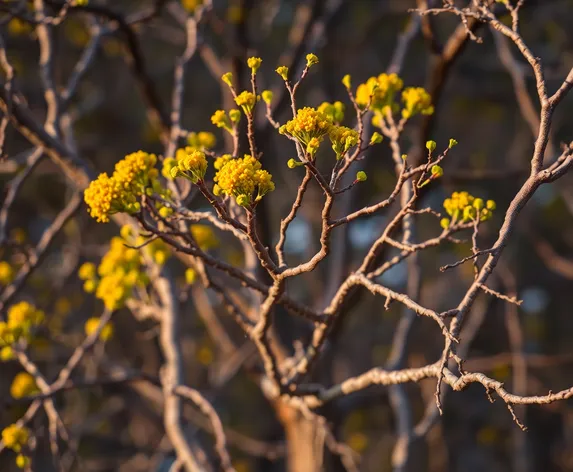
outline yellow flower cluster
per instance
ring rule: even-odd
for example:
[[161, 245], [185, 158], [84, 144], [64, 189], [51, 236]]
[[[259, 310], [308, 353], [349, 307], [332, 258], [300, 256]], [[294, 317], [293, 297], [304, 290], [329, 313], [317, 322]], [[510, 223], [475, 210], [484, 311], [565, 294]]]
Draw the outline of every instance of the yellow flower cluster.
[[7, 285], [11, 283], [14, 277], [14, 271], [12, 267], [9, 263], [5, 261], [1, 261], [0, 264], [0, 284], [5, 285]]
[[340, 123], [344, 120], [345, 110], [345, 106], [341, 101], [337, 101], [333, 103], [324, 102], [318, 107], [318, 111], [325, 114], [333, 123]]
[[340, 159], [347, 153], [349, 149], [357, 144], [360, 136], [356, 130], [342, 126], [332, 126], [329, 132], [329, 137], [332, 144], [332, 148], [336, 154], [336, 158]]
[[10, 393], [13, 398], [17, 399], [33, 395], [40, 392], [37, 386], [33, 376], [26, 372], [19, 372], [15, 377], [12, 382], [10, 389]]
[[108, 222], [110, 215], [119, 212], [135, 213], [141, 209], [138, 199], [142, 194], [150, 179], [156, 179], [157, 171], [154, 167], [157, 160], [156, 156], [142, 151], [139, 151], [128, 155], [116, 164], [114, 172], [110, 178], [106, 173], [100, 174], [98, 178], [90, 183], [84, 194], [85, 201], [89, 207], [90, 215], [99, 222]]
[[166, 244], [160, 240], [155, 240], [138, 250], [125, 246], [128, 245], [139, 246], [145, 243], [145, 238], [135, 234], [130, 226], [124, 226], [121, 230], [121, 237], [112, 238], [108, 252], [104, 255], [97, 269], [93, 263], [83, 263], [78, 272], [80, 279], [84, 280], [84, 290], [90, 293], [95, 292], [95, 296], [102, 301], [107, 309], [114, 310], [121, 308], [127, 299], [131, 297], [135, 286], [145, 286], [150, 282], [144, 270], [144, 260], [142, 253], [153, 259], [157, 264], [163, 264], [169, 256], [169, 251]]
[[393, 112], [394, 106], [394, 101], [396, 93], [401, 90], [403, 86], [403, 82], [398, 75], [394, 73], [390, 74], [383, 73], [376, 77], [370, 77], [367, 82], [359, 85], [356, 92], [356, 101], [359, 106], [366, 107], [370, 102], [370, 109], [384, 113], [389, 109]]
[[214, 148], [216, 144], [216, 136], [212, 133], [203, 131], [198, 133], [192, 132], [187, 136], [187, 141], [189, 146], [194, 150], [205, 151]]
[[[86, 335], [89, 336], [96, 332], [100, 323], [100, 319], [96, 317], [91, 317], [85, 322], [84, 328]], [[103, 327], [99, 335], [99, 339], [104, 342], [110, 340], [114, 333], [113, 325], [108, 321]]]
[[8, 310], [7, 321], [0, 321], [0, 361], [12, 360], [13, 356], [12, 345], [23, 339], [29, 341], [31, 337], [31, 332], [33, 328], [43, 323], [45, 316], [43, 311], [39, 310], [28, 302], [23, 301], [11, 306]]
[[261, 168], [262, 167], [259, 161], [250, 155], [245, 155], [243, 158], [229, 159], [221, 165], [214, 178], [216, 185], [214, 189], [215, 194], [223, 194], [234, 197], [239, 205], [244, 206], [250, 205], [253, 201], [253, 196], [256, 190], [255, 202], [259, 201], [265, 194], [274, 190], [275, 186], [272, 180], [271, 174]]
[[244, 91], [235, 97], [235, 103], [243, 109], [244, 113], [248, 115], [253, 112], [252, 111], [257, 101], [257, 96], [248, 91]]
[[443, 218], [440, 223], [443, 228], [448, 228], [451, 224], [461, 220], [463, 222], [475, 221], [477, 218], [480, 221], [485, 221], [491, 218], [493, 212], [496, 208], [496, 203], [492, 200], [485, 201], [480, 198], [476, 198], [464, 190], [463, 192], [453, 192], [450, 198], [445, 199], [443, 206], [446, 211], [451, 218]]
[[193, 238], [201, 250], [206, 251], [215, 248], [219, 245], [219, 241], [214, 232], [211, 226], [203, 224], [192, 224], [190, 227], [190, 232]]
[[225, 129], [229, 131], [231, 130], [231, 124], [229, 118], [224, 110], [216, 110], [211, 117], [211, 122], [219, 128]]
[[2, 430], [1, 436], [5, 446], [15, 452], [21, 452], [22, 448], [26, 447], [30, 437], [30, 433], [28, 429], [24, 427], [21, 427], [15, 424], [12, 424]]
[[429, 115], [433, 114], [434, 108], [430, 94], [422, 87], [407, 87], [402, 93], [402, 100], [404, 104], [404, 107], [402, 111], [402, 116], [405, 118], [410, 118], [416, 114]]
[[178, 149], [176, 152], [175, 158], [166, 158], [164, 161], [164, 166], [162, 171], [163, 175], [169, 174], [169, 178], [175, 178], [179, 176], [185, 177], [193, 183], [196, 183], [203, 180], [207, 169], [207, 162], [205, 152], [197, 150], [190, 146], [187, 147]]
[[309, 107], [305, 107], [298, 110], [295, 118], [289, 121], [279, 129], [279, 133], [288, 135], [298, 140], [305, 148], [313, 138], [320, 140], [329, 132], [332, 126], [332, 121], [329, 115], [316, 109]]

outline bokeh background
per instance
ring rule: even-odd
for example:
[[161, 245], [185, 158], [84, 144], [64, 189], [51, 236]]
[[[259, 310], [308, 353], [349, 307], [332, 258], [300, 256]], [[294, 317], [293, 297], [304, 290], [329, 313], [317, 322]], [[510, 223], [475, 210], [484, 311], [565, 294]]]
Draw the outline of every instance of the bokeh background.
[[[400, 35], [412, 27], [413, 0], [232, 0], [215, 2], [213, 12], [202, 26], [199, 48], [188, 69], [182, 123], [185, 130], [215, 132], [220, 153], [226, 147], [223, 135], [209, 122], [212, 112], [231, 102], [217, 77], [229, 69], [245, 84], [245, 59], [253, 54], [263, 58], [259, 88], [281, 89], [274, 68], [298, 53], [295, 44], [310, 19], [315, 26], [302, 48], [321, 59], [301, 88], [297, 104], [312, 106], [339, 99], [349, 105], [340, 79], [349, 72], [355, 85], [388, 69]], [[443, 148], [452, 136], [460, 142], [444, 163], [445, 176], [424, 193], [422, 203], [439, 211], [444, 198], [453, 191], [464, 190], [498, 202], [496, 216], [481, 230], [480, 245], [485, 248], [495, 239], [505, 209], [527, 175], [534, 138], [517, 102], [515, 84], [501, 58], [510, 53], [538, 110], [533, 75], [515, 47], [498, 40], [485, 25], [475, 28], [483, 43], [468, 41], [439, 76], [439, 51], [460, 23], [454, 16], [440, 15], [424, 23], [410, 42], [400, 74], [406, 84], [437, 91], [435, 117], [416, 120], [403, 135], [404, 148], [416, 156], [423, 141], [432, 138]], [[573, 177], [569, 176], [555, 184], [541, 188], [522, 215], [492, 282], [496, 289], [524, 300], [519, 308], [482, 294], [472, 311], [464, 334], [473, 338], [466, 356], [466, 369], [480, 371], [504, 382], [509, 391], [532, 395], [573, 385]], [[57, 403], [74, 437], [87, 471], [169, 470], [170, 453], [163, 434], [155, 381], [162, 362], [154, 323], [137, 321], [127, 309], [114, 314], [115, 336], [83, 362], [76, 379], [106, 378], [118, 365], [146, 374], [144, 381], [70, 390], [57, 396]], [[232, 454], [238, 471], [284, 471], [284, 427], [248, 373], [256, 358], [253, 347], [210, 295], [198, 287], [185, 287], [182, 265], [174, 257], [169, 263], [181, 281], [182, 332], [187, 384], [204, 392], [213, 403], [227, 430]], [[443, 418], [416, 445], [411, 471], [573, 471], [573, 412], [570, 401], [515, 409], [530, 431], [522, 433], [501, 400], [491, 404], [480, 385], [446, 396]], [[126, 53], [122, 32], [102, 16], [73, 12], [54, 30], [56, 82], [63, 85], [97, 30], [106, 27], [93, 61], [70, 104], [74, 146], [96, 172], [110, 171], [122, 156], [139, 149], [162, 154], [157, 123], [150, 115]], [[49, 322], [30, 350], [47, 377], [53, 377], [82, 338], [85, 319], [101, 314], [101, 303], [85, 292], [76, 274], [80, 263], [99, 260], [118, 227], [94, 223], [83, 207], [64, 227], [18, 297], [30, 300], [45, 311]], [[397, 304], [385, 310], [379, 300], [362, 291], [348, 306], [312, 379], [331, 384], [388, 362], [395, 330], [403, 312]], [[322, 412], [340, 437], [362, 456], [361, 471], [391, 471], [391, 456], [396, 437], [396, 422], [385, 387], [379, 387], [332, 402]], [[58, 168], [44, 158], [27, 179], [12, 208], [1, 258], [17, 265], [63, 207], [71, 192]], [[550, 91], [559, 85], [573, 65], [573, 0], [527, 0], [521, 14], [521, 31], [529, 47], [543, 59]], [[184, 15], [194, 1], [168, 1], [159, 14], [133, 27], [148, 74], [166, 114], [170, 103], [174, 65], [185, 46]], [[438, 268], [470, 254], [470, 243], [445, 245], [420, 254], [422, 282], [420, 302], [441, 311], [456, 306], [474, 276], [470, 264], [442, 273]], [[267, 241], [276, 241], [278, 224], [289, 208], [302, 174], [284, 165], [295, 151], [285, 138], [269, 130], [262, 121], [257, 128], [265, 166], [273, 174], [278, 189], [267, 198], [262, 219]], [[39, 121], [46, 108], [39, 76], [37, 41], [29, 25], [0, 15], [0, 31], [17, 75], [16, 86]], [[359, 164], [369, 175], [368, 185], [358, 186], [346, 204], [349, 211], [384, 198], [394, 186], [395, 176], [389, 149], [384, 143]], [[288, 234], [287, 254], [292, 262], [304, 260], [317, 249], [322, 197], [318, 188], [313, 188]], [[386, 213], [359, 220], [337, 235], [333, 257], [347, 271], [355, 268], [387, 220]], [[444, 339], [430, 321], [416, 318], [404, 365], [417, 367], [437, 360]], [[332, 291], [329, 264], [322, 264], [317, 271], [289, 284], [289, 292], [300, 300], [319, 307]], [[0, 173], [3, 196], [25, 160], [30, 145], [10, 126]], [[27, 405], [9, 399], [9, 385], [19, 369], [14, 362], [0, 364], [0, 427], [20, 417]], [[554, 158], [561, 143], [573, 140], [573, 100], [570, 95], [556, 111], [547, 160]], [[423, 417], [425, 405], [433, 401], [435, 380], [405, 386], [416, 422]], [[277, 330], [288, 347], [308, 340], [309, 328], [299, 320], [277, 316]], [[152, 8], [154, 1], [90, 0], [90, 5], [104, 7], [129, 17]], [[201, 317], [199, 306], [210, 308], [236, 348], [225, 350]], [[217, 233], [213, 255], [242, 264], [240, 247]], [[403, 292], [408, 275], [403, 263], [384, 276], [383, 283]], [[434, 217], [419, 216], [417, 240], [431, 237], [439, 231]], [[191, 409], [185, 413], [199, 438], [209, 438], [199, 414]], [[0, 470], [13, 470], [13, 456], [5, 450], [0, 456]], [[46, 421], [41, 415], [31, 425], [46, 437]], [[288, 119], [288, 103], [281, 105], [275, 118], [282, 122]], [[327, 457], [325, 470], [341, 470], [339, 460]], [[49, 458], [49, 448], [40, 440], [37, 454]], [[318, 157], [327, 170], [331, 156], [326, 152]], [[191, 205], [205, 208], [198, 198]]]

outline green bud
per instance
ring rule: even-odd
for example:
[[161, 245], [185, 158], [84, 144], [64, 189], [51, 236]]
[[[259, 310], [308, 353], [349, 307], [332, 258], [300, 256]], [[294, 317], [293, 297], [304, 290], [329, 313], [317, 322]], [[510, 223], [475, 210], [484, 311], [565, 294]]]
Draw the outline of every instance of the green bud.
[[240, 110], [236, 109], [231, 109], [228, 113], [231, 121], [236, 124], [239, 123], [239, 122], [241, 118], [241, 114]]
[[433, 152], [436, 148], [437, 145], [435, 141], [431, 140], [430, 140], [426, 142], [426, 148], [431, 152]]
[[433, 165], [431, 169], [431, 173], [433, 178], [438, 178], [442, 176], [444, 172], [442, 167], [438, 165]]
[[452, 138], [449, 141], [449, 146], [448, 144], [449, 149], [450, 149], [457, 145], [458, 143], [458, 141]]
[[363, 182], [367, 180], [367, 176], [366, 172], [362, 171], [358, 171], [356, 175], [356, 181], [361, 182]]
[[343, 85], [348, 89], [352, 88], [351, 87], [351, 76], [348, 74], [347, 74], [343, 77], [342, 81]]
[[450, 224], [450, 220], [447, 218], [442, 218], [440, 221], [440, 225], [443, 229], [447, 229], [448, 228]]
[[290, 169], [293, 169], [297, 167], [305, 165], [303, 164], [305, 163], [296, 160], [293, 158], [292, 158], [288, 160], [287, 165]]
[[264, 90], [261, 95], [264, 102], [268, 105], [270, 105], [272, 101], [273, 97], [273, 92], [269, 90]]
[[376, 132], [374, 132], [371, 137], [370, 144], [370, 145], [377, 144], [381, 143], [383, 141], [383, 137], [380, 133]]
[[484, 201], [480, 198], [476, 198], [473, 202], [473, 207], [479, 210], [483, 209], [485, 205]]
[[493, 200], [488, 200], [486, 203], [486, 208], [491, 211], [495, 210], [496, 208], [496, 202]]

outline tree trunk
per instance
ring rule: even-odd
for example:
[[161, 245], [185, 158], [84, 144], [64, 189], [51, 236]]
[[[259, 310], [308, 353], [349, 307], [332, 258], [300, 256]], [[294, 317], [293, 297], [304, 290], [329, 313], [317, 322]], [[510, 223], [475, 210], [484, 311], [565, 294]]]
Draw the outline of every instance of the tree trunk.
[[317, 423], [307, 419], [298, 411], [290, 406], [279, 400], [274, 404], [277, 411], [277, 415], [285, 430], [286, 435], [287, 457], [287, 472], [321, 472], [323, 468], [324, 442], [323, 435], [320, 428]]

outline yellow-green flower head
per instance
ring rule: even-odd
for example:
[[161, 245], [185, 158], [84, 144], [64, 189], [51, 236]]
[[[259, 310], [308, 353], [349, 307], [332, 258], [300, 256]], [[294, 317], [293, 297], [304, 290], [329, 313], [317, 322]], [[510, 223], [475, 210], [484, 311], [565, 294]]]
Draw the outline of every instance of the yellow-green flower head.
[[359, 182], [363, 182], [367, 180], [367, 175], [365, 171], [358, 171], [356, 175], [356, 181]]
[[451, 197], [445, 200], [443, 206], [447, 213], [452, 217], [452, 221], [457, 221], [461, 220], [464, 222], [474, 221], [477, 217], [481, 221], [485, 221], [491, 218], [493, 210], [495, 209], [495, 202], [492, 200], [488, 200], [485, 204], [483, 199], [479, 198], [476, 198], [464, 190], [463, 192], [453, 192]]
[[214, 113], [211, 117], [211, 121], [216, 127], [221, 128], [231, 131], [231, 127], [229, 119], [225, 111], [223, 110], [218, 110], [214, 112]]
[[383, 137], [380, 133], [376, 132], [374, 132], [371, 137], [370, 141], [370, 145], [378, 144], [382, 142], [383, 141]]
[[337, 101], [333, 103], [324, 102], [318, 107], [318, 111], [323, 113], [330, 118], [333, 123], [341, 123], [344, 119], [345, 110], [345, 106], [341, 101]]
[[329, 132], [332, 126], [332, 121], [328, 115], [320, 111], [310, 107], [305, 107], [298, 110], [295, 118], [287, 122], [281, 129], [282, 133], [287, 134], [296, 139], [306, 148], [311, 139], [315, 138], [320, 139]]
[[288, 77], [289, 68], [286, 66], [279, 66], [276, 70], [277, 74], [285, 81], [287, 81]]
[[176, 150], [176, 159], [178, 163], [178, 167], [181, 174], [188, 178], [193, 184], [203, 180], [207, 169], [207, 162], [205, 153], [201, 151], [197, 151], [188, 146], [187, 148]]
[[405, 118], [410, 118], [416, 114], [429, 115], [433, 114], [434, 108], [430, 94], [423, 88], [419, 87], [407, 87], [402, 93], [402, 100], [404, 104], [404, 107], [402, 111], [402, 116]]
[[274, 93], [270, 90], [264, 90], [261, 94], [261, 96], [264, 102], [268, 105], [270, 105], [272, 101]]
[[318, 58], [315, 54], [310, 53], [306, 55], [306, 62], [307, 60], [306, 66], [309, 67], [319, 63], [319, 59]]
[[39, 390], [36, 384], [35, 380], [33, 376], [26, 372], [19, 372], [14, 378], [11, 385], [10, 389], [10, 393], [13, 398], [17, 399], [36, 394]]
[[167, 179], [173, 179], [179, 175], [178, 163], [176, 159], [172, 157], [168, 157], [163, 160], [162, 175]]
[[232, 79], [233, 81], [233, 74], [230, 72], [226, 72], [228, 73], [223, 74], [221, 78], [222, 81], [230, 87], [232, 88], [233, 86]]
[[242, 91], [235, 99], [236, 104], [241, 107], [246, 114], [250, 114], [252, 111], [257, 101], [257, 97], [251, 92], [247, 91]]
[[243, 158], [233, 159], [227, 161], [217, 172], [214, 179], [218, 186], [221, 193], [234, 197], [239, 205], [246, 206], [252, 202], [255, 191], [257, 192], [254, 201], [258, 201], [267, 193], [274, 190], [275, 187], [272, 181], [272, 176], [266, 171], [261, 169], [261, 165], [259, 161], [250, 155], [245, 155]]
[[347, 153], [349, 149], [357, 144], [359, 139], [358, 131], [342, 126], [332, 126], [329, 132], [329, 137], [332, 144], [332, 148], [336, 154], [338, 160], [341, 158]]
[[[85, 322], [84, 328], [86, 335], [89, 336], [96, 332], [100, 323], [100, 319], [96, 317], [92, 317]], [[104, 342], [110, 340], [114, 333], [113, 325], [108, 321], [103, 327], [99, 335], [99, 339]]]
[[240, 110], [236, 109], [231, 109], [229, 112], [229, 117], [232, 123], [237, 124], [239, 123], [241, 118], [241, 114]]
[[342, 84], [348, 89], [352, 88], [351, 87], [351, 76], [348, 74], [347, 74], [343, 77], [342, 82]]
[[30, 436], [30, 432], [27, 428], [12, 424], [2, 430], [1, 436], [5, 446], [15, 452], [20, 452], [27, 444], [29, 440]]
[[318, 150], [319, 147], [321, 142], [321, 139], [316, 138], [312, 138], [309, 142], [306, 148], [306, 151], [310, 156], [314, 156]]
[[215, 234], [211, 226], [203, 224], [192, 224], [189, 229], [192, 236], [195, 241], [201, 250], [206, 251], [215, 248], [219, 246], [219, 240]]
[[356, 101], [359, 106], [366, 107], [371, 100], [370, 108], [375, 111], [379, 111], [385, 113], [387, 109], [393, 111], [395, 95], [403, 86], [403, 82], [398, 75], [394, 73], [390, 74], [383, 73], [376, 77], [369, 78], [367, 82], [359, 85], [356, 92]]
[[131, 295], [131, 287], [126, 287], [125, 282], [125, 274], [121, 271], [117, 271], [103, 277], [97, 287], [95, 297], [103, 301], [105, 307], [109, 310], [116, 310], [122, 307], [125, 302]]
[[254, 75], [257, 72], [260, 67], [262, 63], [262, 59], [258, 57], [252, 57], [248, 58], [247, 63], [248, 66], [251, 70]]
[[14, 271], [12, 267], [9, 263], [5, 261], [1, 261], [0, 264], [0, 284], [5, 285], [7, 285], [12, 282], [12, 281], [14, 277]]
[[207, 132], [202, 131], [197, 133], [193, 132], [189, 133], [187, 137], [187, 141], [188, 145], [196, 150], [205, 150], [212, 149], [216, 144], [216, 138], [213, 133]]

